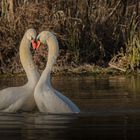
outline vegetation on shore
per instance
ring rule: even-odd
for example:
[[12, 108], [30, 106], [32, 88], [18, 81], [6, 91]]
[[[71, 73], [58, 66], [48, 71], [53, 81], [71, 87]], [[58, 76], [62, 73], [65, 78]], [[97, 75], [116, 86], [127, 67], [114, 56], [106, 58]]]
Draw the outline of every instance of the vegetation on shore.
[[[0, 15], [0, 45], [1, 43], [0, 52], [0, 74], [7, 73], [22, 73], [23, 71], [19, 58], [19, 45], [25, 31], [29, 28], [35, 28], [39, 34], [39, 32], [45, 30], [53, 31], [57, 37], [59, 41], [60, 47], [60, 55], [55, 66], [54, 71], [59, 73], [61, 70], [67, 73], [71, 72], [76, 74], [85, 72], [94, 73], [98, 69], [102, 71], [103, 67], [105, 72], [109, 68], [116, 69], [122, 72], [139, 71], [140, 67], [140, 12], [140, 2], [137, 0], [69, 0], [8, 0], [1, 0], [0, 3], [1, 8]], [[46, 64], [47, 58], [47, 47], [43, 48], [43, 47], [38, 51], [34, 53], [34, 60], [38, 67], [42, 70]]]

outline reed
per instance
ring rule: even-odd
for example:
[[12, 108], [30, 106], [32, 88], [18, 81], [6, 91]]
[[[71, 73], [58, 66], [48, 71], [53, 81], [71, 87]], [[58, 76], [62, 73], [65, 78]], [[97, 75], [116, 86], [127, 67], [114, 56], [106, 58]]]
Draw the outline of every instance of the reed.
[[126, 54], [128, 58], [129, 62], [128, 64], [132, 70], [135, 70], [136, 67], [137, 69], [140, 65], [140, 31], [139, 33], [137, 29], [139, 28], [138, 24], [139, 25], [137, 18], [133, 17], [132, 16], [132, 21], [130, 23], [128, 30], [128, 36], [126, 44], [126, 50], [127, 48]]
[[[1, 45], [0, 52], [0, 69], [4, 72], [10, 70], [14, 72], [16, 68], [20, 69], [20, 62], [16, 59], [20, 56], [18, 56], [18, 49], [20, 41], [26, 29], [30, 28], [34, 28], [39, 32], [43, 30], [48, 30], [53, 31], [59, 40], [60, 48], [61, 55], [58, 60], [59, 64], [63, 66], [68, 65], [76, 66], [84, 64], [91, 64], [100, 66], [107, 67], [109, 63], [114, 65], [119, 68], [126, 69], [124, 70], [130, 69], [134, 70], [140, 67], [140, 57], [139, 53], [140, 49], [139, 47], [140, 41], [140, 28], [138, 28], [140, 24], [139, 18], [139, 14], [140, 6], [139, 2], [134, 0], [91, 0], [73, 0], [75, 1], [67, 0], [30, 0], [26, 1], [18, 0], [14, 0], [13, 6], [11, 12], [14, 18], [12, 22], [8, 20], [9, 9], [5, 8], [5, 4], [0, 3], [3, 9], [0, 19], [0, 41]], [[47, 58], [44, 54], [46, 50], [42, 50], [36, 54], [36, 59], [39, 66], [39, 62], [45, 64]], [[5, 3], [5, 0], [1, 1]], [[41, 67], [42, 69], [45, 67]]]
[[2, 8], [1, 15], [2, 17], [6, 16], [7, 12], [7, 5], [6, 0], [2, 0], [1, 3], [1, 10]]

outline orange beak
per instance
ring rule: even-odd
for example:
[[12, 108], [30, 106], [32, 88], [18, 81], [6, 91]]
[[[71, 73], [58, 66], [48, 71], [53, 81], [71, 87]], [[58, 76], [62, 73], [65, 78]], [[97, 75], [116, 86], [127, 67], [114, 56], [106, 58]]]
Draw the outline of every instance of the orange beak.
[[39, 41], [37, 41], [37, 43], [33, 40], [31, 41], [33, 49], [38, 49], [40, 46], [41, 42]]
[[38, 39], [36, 48], [37, 50], [40, 46], [41, 43]]
[[31, 41], [33, 49], [36, 49], [37, 47], [37, 45], [34, 40]]

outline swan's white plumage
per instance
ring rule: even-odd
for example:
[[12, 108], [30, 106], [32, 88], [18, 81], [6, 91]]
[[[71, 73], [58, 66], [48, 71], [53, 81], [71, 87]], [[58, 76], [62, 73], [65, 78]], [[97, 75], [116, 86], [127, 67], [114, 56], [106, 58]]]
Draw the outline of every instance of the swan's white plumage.
[[15, 112], [19, 110], [30, 111], [34, 108], [36, 104], [35, 105], [34, 97], [33, 92], [34, 94], [34, 89], [39, 79], [40, 75], [36, 67], [33, 62], [32, 57], [30, 50], [31, 43], [31, 39], [35, 39], [36, 37], [36, 31], [33, 29], [29, 29], [24, 35], [20, 45], [20, 59], [24, 69], [27, 75], [28, 81], [24, 86], [16, 87], [12, 87], [4, 89], [0, 91], [0, 111], [11, 112]]
[[57, 57], [59, 53], [59, 49], [58, 42], [56, 38], [51, 32], [47, 31], [42, 31], [38, 36], [41, 42], [48, 45], [48, 61], [45, 69], [43, 72], [35, 89], [34, 95], [36, 103], [38, 107], [41, 112], [61, 113], [79, 113], [80, 111], [80, 110], [70, 99], [63, 95], [59, 92], [52, 88], [50, 80], [50, 76], [51, 70], [53, 66], [56, 61]]

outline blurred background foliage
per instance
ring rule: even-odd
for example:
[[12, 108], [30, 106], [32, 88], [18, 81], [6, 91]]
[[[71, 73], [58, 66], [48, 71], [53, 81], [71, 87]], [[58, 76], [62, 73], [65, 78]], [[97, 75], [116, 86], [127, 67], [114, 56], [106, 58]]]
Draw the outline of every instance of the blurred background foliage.
[[[29, 28], [35, 28], [38, 33], [45, 30], [53, 31], [57, 37], [59, 41], [60, 49], [60, 55], [57, 61], [57, 66], [68, 66], [77, 67], [84, 64], [88, 64], [95, 65], [103, 67], [114, 66], [125, 71], [126, 70], [130, 70], [134, 71], [140, 69], [140, 2], [137, 0], [0, 0], [0, 45], [1, 43], [0, 52], [0, 72], [3, 73], [9, 72], [16, 73], [23, 71], [19, 58], [19, 45], [25, 31]], [[43, 47], [35, 53], [34, 58], [37, 65], [42, 69], [43, 69], [47, 60], [47, 47]]]

